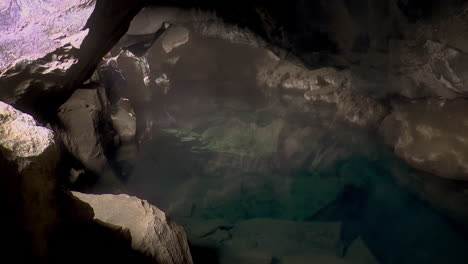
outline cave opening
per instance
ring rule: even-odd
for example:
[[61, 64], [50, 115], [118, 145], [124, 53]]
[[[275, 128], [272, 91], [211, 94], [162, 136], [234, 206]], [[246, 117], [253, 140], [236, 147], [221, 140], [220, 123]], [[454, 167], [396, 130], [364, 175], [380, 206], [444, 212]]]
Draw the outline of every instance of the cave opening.
[[[420, 199], [409, 190], [414, 182], [403, 182], [405, 177], [418, 182], [418, 172], [407, 165], [389, 151], [374, 129], [388, 110], [381, 101], [355, 95], [350, 88], [348, 71], [325, 67], [311, 70], [299, 61], [280, 57], [277, 52], [266, 47], [256, 35], [244, 29], [224, 24], [204, 13], [193, 16], [209, 16], [197, 24], [181, 20], [170, 25], [160, 17], [185, 16], [187, 11], [145, 9], [143, 18], [137, 16], [127, 33], [103, 60], [90, 81], [100, 82], [109, 101], [111, 117], [118, 139], [107, 152], [111, 167], [96, 170], [100, 179], [92, 181], [82, 174], [73, 185], [75, 190], [94, 193], [121, 192], [136, 196], [158, 206], [185, 229], [195, 263], [437, 263], [444, 261], [452, 263], [468, 258], [466, 251], [467, 243], [452, 221]], [[360, 111], [362, 100], [366, 103], [367, 111]]]

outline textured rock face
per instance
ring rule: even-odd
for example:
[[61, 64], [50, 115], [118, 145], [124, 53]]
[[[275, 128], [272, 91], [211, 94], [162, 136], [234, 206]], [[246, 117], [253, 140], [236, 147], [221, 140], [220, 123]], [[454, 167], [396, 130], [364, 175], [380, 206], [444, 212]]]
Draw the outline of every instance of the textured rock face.
[[87, 160], [95, 158], [103, 158], [103, 148], [99, 135], [101, 131], [99, 126], [100, 121], [106, 114], [107, 103], [103, 97], [101, 88], [93, 89], [80, 89], [76, 90], [70, 99], [66, 103], [61, 106], [58, 115], [60, 122], [64, 129], [63, 140], [69, 152], [74, 154], [82, 163], [87, 164]]
[[[0, 221], [5, 228], [2, 235], [6, 242], [2, 249], [2, 255], [19, 263], [61, 263], [65, 257], [81, 252], [79, 257], [67, 262], [74, 263], [80, 263], [91, 258], [106, 260], [121, 259], [112, 257], [111, 253], [129, 261], [137, 259], [137, 255], [132, 255], [122, 236], [108, 227], [92, 224], [93, 213], [90, 206], [73, 197], [59, 186], [60, 179], [59, 170], [59, 148], [55, 145], [54, 134], [51, 130], [37, 125], [36, 121], [30, 116], [19, 111], [0, 101], [0, 163], [2, 184], [0, 188], [0, 204], [5, 212]], [[119, 253], [115, 253], [116, 249], [111, 247], [119, 247]]]
[[181, 26], [175, 26], [166, 31], [163, 37], [162, 44], [163, 49], [166, 53], [170, 53], [173, 49], [177, 48], [177, 47], [187, 43], [189, 40], [189, 31], [185, 28]]
[[204, 36], [217, 38], [227, 40], [232, 43], [242, 44], [246, 44], [258, 47], [267, 45], [262, 38], [256, 35], [250, 30], [238, 26], [225, 23], [221, 17], [217, 16], [214, 12], [202, 11], [196, 8], [187, 10], [182, 8], [149, 6], [143, 9], [137, 14], [132, 22], [127, 34], [132, 36], [153, 34], [163, 28], [164, 23], [171, 25], [188, 26], [196, 32]]
[[274, 93], [272, 96], [290, 95], [288, 96], [299, 105], [302, 98], [294, 98], [290, 94], [301, 94], [306, 101], [313, 103], [318, 103], [323, 102], [332, 104], [336, 106], [337, 114], [343, 119], [364, 127], [376, 127], [387, 113], [386, 108], [376, 100], [359, 92], [359, 84], [354, 82], [355, 78], [350, 71], [339, 71], [333, 68], [322, 68], [314, 70], [310, 70], [303, 66], [296, 65], [286, 60], [282, 60], [269, 53], [272, 56], [258, 65], [257, 82], [277, 91], [264, 91], [268, 94]]
[[405, 160], [411, 165], [427, 172], [451, 179], [468, 180], [468, 139], [465, 132], [468, 125], [468, 121], [466, 117], [466, 111], [468, 108], [468, 102], [463, 99], [450, 100], [452, 101], [437, 100], [417, 101], [398, 106], [383, 122], [380, 128], [380, 132], [385, 138], [387, 143], [393, 147], [397, 155]]
[[86, 89], [80, 89], [76, 90], [66, 103], [61, 106], [57, 115], [59, 123], [57, 130], [62, 141], [68, 152], [82, 164], [87, 169], [99, 177], [98, 184], [100, 188], [107, 188], [107, 191], [122, 191], [122, 186], [107, 157], [105, 151], [113, 148], [113, 144], [114, 132], [111, 126], [111, 118], [108, 107], [108, 102], [103, 88], [99, 86]]
[[7, 0], [2, 2], [1, 24], [2, 36], [1, 40], [2, 48], [0, 55], [0, 68], [2, 72], [13, 63], [16, 59], [26, 58], [30, 60], [36, 60], [67, 44], [79, 49], [89, 30], [84, 29], [87, 21], [95, 7], [95, 0], [82, 0], [62, 1], [54, 0], [45, 2], [38, 0], [27, 1], [21, 0]]
[[447, 45], [432, 41], [427, 41], [424, 46], [429, 57], [429, 61], [428, 64], [438, 82], [446, 87], [446, 89], [455, 93], [455, 97], [466, 96], [468, 89], [468, 82], [466, 69], [468, 65], [468, 54]]
[[129, 51], [122, 51], [116, 59], [119, 69], [122, 73], [125, 79], [125, 85], [122, 89], [121, 94], [125, 97], [130, 99], [134, 103], [148, 101], [151, 99], [151, 93], [148, 87], [149, 82], [148, 78], [149, 74], [149, 69], [147, 61], [143, 57], [139, 57], [135, 55]]
[[132, 247], [133, 249], [153, 258], [156, 263], [163, 264], [187, 264], [192, 263], [192, 261], [185, 234], [183, 229], [168, 219], [164, 212], [153, 206], [146, 201], [126, 195], [91, 195], [74, 192], [73, 194], [78, 198], [83, 201], [90, 204], [95, 213], [95, 218], [101, 221], [128, 229], [132, 238]]
[[25, 114], [2, 102], [0, 102], [0, 118], [2, 125], [0, 128], [0, 144], [4, 149], [5, 153], [9, 154], [9, 158], [14, 160], [20, 158], [27, 158], [41, 155], [48, 148], [54, 144], [54, 136], [52, 131], [46, 128], [38, 126], [32, 116]]
[[136, 118], [135, 114], [133, 110], [129, 105], [128, 100], [122, 98], [118, 101], [117, 106], [112, 112], [111, 117], [113, 126], [119, 136], [121, 142], [130, 142], [135, 139], [136, 131]]
[[[0, 32], [0, 82], [0, 99], [29, 112], [42, 113], [49, 111], [54, 111], [62, 104], [75, 88], [89, 76], [101, 58], [127, 29], [130, 19], [139, 9], [137, 0], [131, 4], [126, 1], [107, 1], [83, 0], [61, 1], [56, 0], [46, 1], [7, 0], [1, 7], [0, 19], [1, 23]], [[46, 98], [49, 103], [40, 107], [33, 102]]]
[[466, 95], [467, 84], [465, 69], [468, 64], [468, 55], [464, 52], [449, 45], [434, 41], [422, 39], [417, 41], [391, 41], [391, 48], [394, 54], [390, 59], [390, 63], [391, 67], [390, 72], [388, 86], [393, 88], [387, 89], [398, 93], [404, 97], [413, 98], [435, 97], [450, 98], [462, 97]]
[[56, 169], [58, 160], [58, 150], [54, 144], [54, 136], [52, 131], [46, 128], [38, 126], [32, 117], [19, 111], [0, 101], [0, 167], [3, 171], [0, 175], [2, 182], [0, 200], [6, 213], [0, 221], [6, 226], [5, 239], [11, 241], [11, 246], [7, 247], [6, 253], [14, 255], [22, 250], [22, 254], [18, 254], [20, 259], [33, 256], [43, 260], [47, 256], [49, 236], [50, 232], [54, 230], [55, 226], [58, 222], [58, 206], [55, 196], [57, 189]]
[[130, 51], [124, 50], [118, 56], [116, 60], [118, 68], [125, 80], [124, 84], [119, 92], [120, 96], [128, 99], [136, 114], [136, 136], [137, 142], [142, 142], [149, 134], [152, 124], [151, 115], [148, 111], [149, 105], [151, 103], [152, 91], [150, 88], [150, 69], [146, 57], [141, 57], [137, 56]]

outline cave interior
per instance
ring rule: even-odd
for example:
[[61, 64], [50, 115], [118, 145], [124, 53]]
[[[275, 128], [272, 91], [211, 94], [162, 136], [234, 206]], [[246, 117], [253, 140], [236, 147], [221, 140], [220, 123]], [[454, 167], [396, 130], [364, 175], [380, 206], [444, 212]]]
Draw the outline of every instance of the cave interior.
[[0, 221], [6, 229], [2, 253], [16, 263], [73, 263], [246, 264], [361, 264], [468, 263], [468, 32], [468, 1], [372, 0], [285, 1], [137, 0], [5, 0], [0, 5], [0, 176], [3, 182], [0, 199], [5, 215]]

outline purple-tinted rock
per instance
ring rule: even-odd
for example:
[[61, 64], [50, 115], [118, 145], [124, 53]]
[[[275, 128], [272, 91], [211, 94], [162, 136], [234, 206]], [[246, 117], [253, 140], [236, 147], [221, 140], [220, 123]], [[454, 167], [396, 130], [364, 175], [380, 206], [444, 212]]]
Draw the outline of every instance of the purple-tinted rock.
[[[48, 111], [54, 111], [72, 94], [73, 90], [91, 75], [101, 58], [127, 30], [131, 19], [138, 11], [140, 7], [139, 1], [130, 2], [122, 0], [115, 1], [77, 0], [50, 0], [46, 1], [38, 0], [8, 0], [0, 5], [0, 99], [26, 112], [43, 114]], [[47, 99], [48, 105], [37, 105], [43, 99]]]

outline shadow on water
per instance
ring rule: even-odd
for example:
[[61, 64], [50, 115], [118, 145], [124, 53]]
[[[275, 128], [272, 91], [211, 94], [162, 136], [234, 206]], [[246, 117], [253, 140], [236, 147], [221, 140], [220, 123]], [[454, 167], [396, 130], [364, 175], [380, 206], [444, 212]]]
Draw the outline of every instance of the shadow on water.
[[219, 264], [219, 256], [218, 251], [216, 248], [204, 247], [193, 245], [189, 245], [192, 256], [194, 263], [216, 264]]
[[465, 263], [468, 258], [467, 250], [468, 244], [466, 238], [452, 225], [448, 222], [447, 218], [437, 213], [426, 204], [420, 201], [394, 182], [389, 172], [395, 170], [399, 173], [408, 173], [409, 169], [389, 156], [389, 160], [373, 162], [363, 159], [343, 161], [342, 166], [350, 166], [349, 173], [360, 174], [369, 174], [370, 183], [364, 187], [350, 185], [343, 189], [336, 199], [311, 217], [307, 218], [308, 221], [342, 221], [341, 238], [347, 247], [356, 237], [361, 237], [380, 263]]

